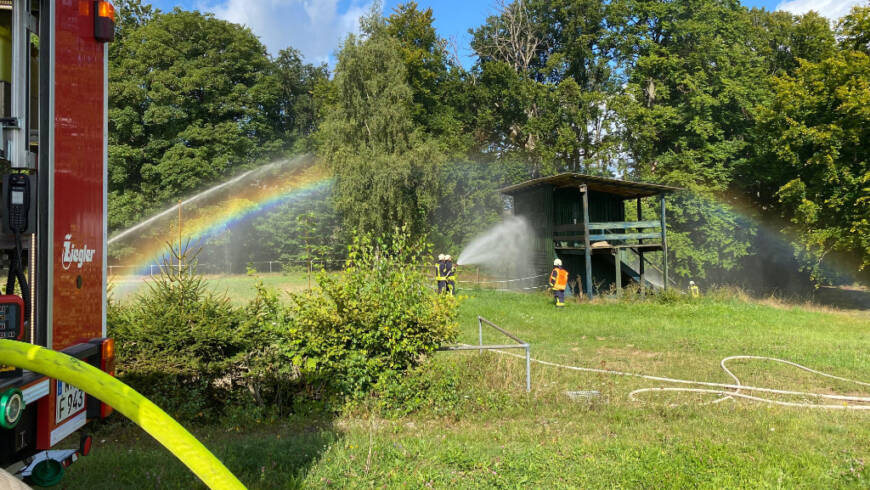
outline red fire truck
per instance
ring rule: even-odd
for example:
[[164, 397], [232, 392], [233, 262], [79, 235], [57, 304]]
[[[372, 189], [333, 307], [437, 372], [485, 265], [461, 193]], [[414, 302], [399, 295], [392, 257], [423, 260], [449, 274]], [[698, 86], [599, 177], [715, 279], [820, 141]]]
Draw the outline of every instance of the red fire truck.
[[[17, 339], [67, 353], [111, 373], [114, 365], [114, 343], [106, 337], [107, 137], [108, 44], [114, 36], [114, 10], [110, 2], [89, 0], [0, 0], [0, 170], [3, 174], [0, 237], [0, 269], [7, 268], [6, 294], [0, 297], [0, 338]], [[111, 408], [68, 384], [10, 366], [0, 366], [0, 465], [4, 467], [43, 453], [82, 428], [89, 419], [108, 416]], [[83, 441], [82, 452], [90, 449]]]

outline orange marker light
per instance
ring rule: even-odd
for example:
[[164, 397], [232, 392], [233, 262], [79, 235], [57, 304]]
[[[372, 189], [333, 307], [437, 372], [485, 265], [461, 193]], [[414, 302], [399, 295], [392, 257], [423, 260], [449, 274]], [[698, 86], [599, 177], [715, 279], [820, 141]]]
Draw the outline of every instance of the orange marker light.
[[[115, 375], [115, 350], [114, 339], [110, 338], [106, 338], [101, 343], [101, 370], [113, 376]], [[105, 418], [113, 413], [113, 408], [105, 403], [100, 403], [100, 418]]]
[[110, 2], [106, 1], [97, 1], [97, 14], [99, 17], [108, 18], [114, 22], [115, 18], [115, 11], [114, 7]]
[[104, 42], [110, 42], [114, 40], [114, 29], [115, 25], [114, 21], [115, 15], [115, 11], [114, 7], [110, 2], [102, 0], [94, 1], [94, 36], [97, 41]]
[[114, 339], [110, 338], [106, 338], [101, 344], [101, 356], [104, 360], [112, 358], [113, 359], [115, 355], [114, 350]]

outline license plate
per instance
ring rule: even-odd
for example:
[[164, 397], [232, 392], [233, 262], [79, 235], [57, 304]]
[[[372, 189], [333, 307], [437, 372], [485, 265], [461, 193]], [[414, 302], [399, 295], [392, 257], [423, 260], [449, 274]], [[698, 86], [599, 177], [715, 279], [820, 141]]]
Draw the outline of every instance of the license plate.
[[56, 423], [59, 423], [82, 410], [85, 406], [85, 393], [81, 390], [75, 387], [61, 381], [56, 381], [57, 385], [56, 410]]

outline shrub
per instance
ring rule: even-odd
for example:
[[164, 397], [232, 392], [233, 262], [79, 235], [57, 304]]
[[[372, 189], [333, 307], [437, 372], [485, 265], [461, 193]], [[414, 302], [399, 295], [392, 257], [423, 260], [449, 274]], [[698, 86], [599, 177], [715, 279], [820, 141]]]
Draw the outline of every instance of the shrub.
[[184, 268], [163, 267], [161, 274], [148, 281], [146, 290], [136, 296], [134, 301], [124, 305], [111, 302], [107, 312], [108, 334], [116, 340], [119, 377], [172, 413], [183, 418], [196, 418], [210, 415], [212, 408], [222, 406], [235, 392], [236, 368], [248, 348], [246, 340], [238, 334], [243, 317], [224, 297], [217, 296], [209, 290], [203, 278], [192, 273], [196, 257], [182, 257]]
[[426, 248], [400, 231], [388, 242], [361, 235], [351, 244], [348, 265], [342, 273], [319, 273], [317, 288], [291, 296], [287, 305], [280, 300], [277, 293], [258, 284], [256, 297], [243, 308], [233, 307], [226, 297], [213, 294], [202, 277], [195, 275], [195, 260], [183, 257], [184, 268], [165, 267], [133, 301], [122, 305], [111, 301], [108, 313], [109, 334], [116, 339], [119, 377], [176, 416], [186, 419], [205, 418], [220, 414], [228, 405], [299, 409], [300, 404], [319, 400], [322, 407], [366, 394], [374, 384], [399, 377], [444, 343], [454, 341], [457, 331], [455, 298], [433, 294], [421, 266]]
[[421, 268], [426, 249], [421, 243], [412, 242], [406, 233], [398, 231], [389, 242], [366, 235], [357, 236], [350, 247], [347, 266], [342, 274], [318, 273], [318, 288], [293, 295], [284, 320], [287, 326], [280, 334], [275, 350], [288, 358], [315, 394], [338, 394], [344, 396], [360, 396], [383, 376], [394, 376], [418, 364], [422, 358], [444, 343], [453, 341], [457, 333], [455, 298], [448, 296], [435, 296], [428, 286], [429, 281]]

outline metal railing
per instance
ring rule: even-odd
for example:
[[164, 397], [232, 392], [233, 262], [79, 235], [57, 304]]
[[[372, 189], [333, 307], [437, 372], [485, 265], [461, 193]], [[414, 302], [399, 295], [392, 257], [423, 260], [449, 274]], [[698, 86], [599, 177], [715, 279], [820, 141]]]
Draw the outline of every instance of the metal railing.
[[[525, 349], [526, 369], [526, 392], [530, 392], [531, 388], [530, 371], [530, 344], [524, 341], [490, 321], [478, 315], [479, 337], [479, 345], [475, 346], [465, 344], [446, 346], [441, 347], [437, 350], [445, 351], [479, 350], [479, 354], [486, 350], [516, 349], [520, 348]], [[483, 345], [483, 324], [485, 323], [516, 342], [518, 344], [503, 344]]]

